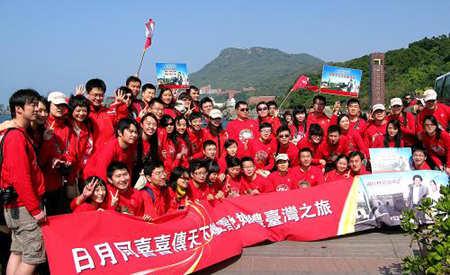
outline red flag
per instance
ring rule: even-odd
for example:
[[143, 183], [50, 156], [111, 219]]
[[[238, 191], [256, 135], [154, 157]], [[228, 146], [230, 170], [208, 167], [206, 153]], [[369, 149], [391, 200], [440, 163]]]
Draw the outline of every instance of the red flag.
[[149, 22], [145, 24], [146, 30], [146, 38], [147, 36], [146, 45], [145, 43], [144, 49], [146, 49], [151, 45], [153, 33], [154, 33], [155, 22], [150, 19], [149, 18]]
[[309, 84], [309, 78], [305, 76], [301, 75], [295, 84], [292, 88], [291, 91], [298, 90], [296, 89], [302, 88], [306, 88]]

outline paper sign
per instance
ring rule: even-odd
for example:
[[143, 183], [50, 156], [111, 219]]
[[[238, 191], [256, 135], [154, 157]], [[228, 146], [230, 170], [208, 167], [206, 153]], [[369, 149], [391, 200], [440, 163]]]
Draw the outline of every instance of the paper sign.
[[156, 63], [156, 68], [158, 87], [159, 89], [166, 88], [185, 89], [189, 88], [189, 82], [188, 77], [187, 68], [186, 64], [176, 63]]
[[323, 66], [321, 82], [321, 92], [324, 93], [334, 94], [355, 97], [359, 97], [361, 82], [362, 71], [354, 69], [329, 66]]

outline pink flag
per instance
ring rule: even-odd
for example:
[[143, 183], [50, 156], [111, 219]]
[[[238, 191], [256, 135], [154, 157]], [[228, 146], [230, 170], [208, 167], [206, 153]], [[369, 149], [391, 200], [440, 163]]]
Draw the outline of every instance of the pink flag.
[[153, 33], [154, 33], [155, 22], [150, 19], [149, 18], [149, 22], [145, 24], [146, 30], [146, 38], [147, 36], [146, 45], [145, 43], [144, 49], [146, 49], [151, 45]]
[[302, 88], [306, 88], [308, 86], [309, 82], [309, 78], [305, 76], [301, 75], [295, 84], [292, 88], [291, 91], [298, 90], [296, 89]]

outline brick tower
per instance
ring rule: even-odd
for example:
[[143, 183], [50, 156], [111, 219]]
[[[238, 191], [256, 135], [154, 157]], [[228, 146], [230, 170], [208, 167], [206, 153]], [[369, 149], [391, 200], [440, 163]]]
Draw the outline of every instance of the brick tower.
[[371, 106], [378, 103], [385, 104], [385, 57], [384, 53], [372, 53], [370, 59], [370, 94], [369, 94]]

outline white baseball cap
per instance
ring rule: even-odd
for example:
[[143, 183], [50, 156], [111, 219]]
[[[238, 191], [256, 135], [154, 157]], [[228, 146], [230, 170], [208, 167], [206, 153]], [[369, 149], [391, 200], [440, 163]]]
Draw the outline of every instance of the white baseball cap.
[[432, 100], [436, 100], [437, 98], [437, 94], [434, 89], [429, 89], [425, 91], [423, 95], [424, 97], [424, 101], [426, 102]]
[[217, 109], [212, 109], [214, 110], [211, 110], [209, 115], [211, 119], [222, 118], [223, 116], [221, 111]]
[[52, 91], [48, 96], [48, 101], [56, 105], [63, 104], [67, 104], [67, 97], [64, 93], [57, 91]]
[[277, 161], [281, 160], [289, 161], [289, 158], [287, 154], [278, 154], [275, 158], [275, 162], [279, 162]]
[[373, 112], [378, 111], [376, 110], [381, 110], [385, 111], [385, 108], [383, 104], [376, 104], [374, 105], [373, 106]]
[[393, 98], [392, 100], [391, 98], [390, 105], [391, 107], [396, 106], [403, 106], [403, 103], [401, 99], [399, 98]]

